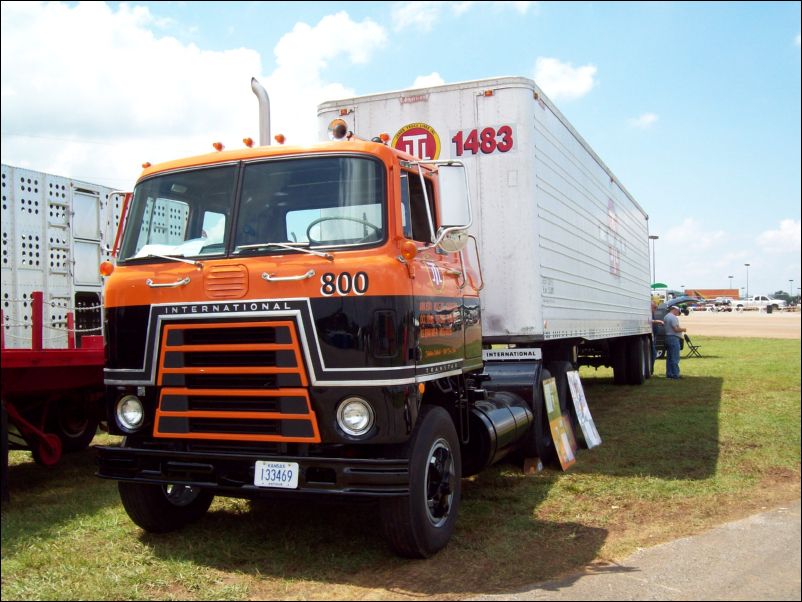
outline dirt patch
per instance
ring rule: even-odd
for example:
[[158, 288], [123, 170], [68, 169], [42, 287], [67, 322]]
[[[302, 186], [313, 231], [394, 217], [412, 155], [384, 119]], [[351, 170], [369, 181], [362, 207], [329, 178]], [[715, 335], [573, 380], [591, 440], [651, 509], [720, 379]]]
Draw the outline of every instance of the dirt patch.
[[756, 311], [734, 312], [719, 312], [697, 311], [680, 317], [680, 324], [688, 329], [689, 336], [749, 337], [789, 339], [801, 339], [800, 333], [802, 324], [801, 312], [775, 312], [770, 314]]

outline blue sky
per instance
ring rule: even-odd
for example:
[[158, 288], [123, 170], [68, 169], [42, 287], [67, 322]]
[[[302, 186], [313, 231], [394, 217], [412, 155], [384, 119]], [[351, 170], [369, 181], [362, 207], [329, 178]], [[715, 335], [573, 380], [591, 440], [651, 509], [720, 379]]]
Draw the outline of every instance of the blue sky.
[[256, 136], [257, 114], [248, 80], [256, 75], [270, 91], [274, 132], [283, 131], [291, 142], [315, 141], [317, 103], [334, 98], [504, 75], [533, 77], [649, 214], [651, 232], [661, 237], [655, 243], [656, 279], [673, 287], [729, 287], [745, 287], [748, 262], [750, 294], [800, 287], [800, 2], [725, 3], [361, 2], [232, 2], [2, 3], [2, 162], [130, 190], [144, 161], [158, 161], [205, 152], [216, 139], [235, 147], [244, 135]]

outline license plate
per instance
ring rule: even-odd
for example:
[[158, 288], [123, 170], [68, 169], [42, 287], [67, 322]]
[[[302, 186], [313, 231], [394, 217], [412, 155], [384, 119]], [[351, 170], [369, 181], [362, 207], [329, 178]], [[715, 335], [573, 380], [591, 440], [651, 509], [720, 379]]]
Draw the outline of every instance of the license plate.
[[298, 485], [299, 467], [298, 463], [288, 462], [256, 461], [254, 477], [254, 485], [261, 487], [296, 489]]

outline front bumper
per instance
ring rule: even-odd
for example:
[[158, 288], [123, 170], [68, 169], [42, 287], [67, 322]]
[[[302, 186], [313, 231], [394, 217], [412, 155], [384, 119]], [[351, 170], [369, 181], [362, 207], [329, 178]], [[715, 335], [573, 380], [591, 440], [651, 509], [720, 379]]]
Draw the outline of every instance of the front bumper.
[[[279, 494], [320, 494], [367, 497], [405, 496], [409, 493], [408, 459], [372, 459], [298, 456], [281, 456], [236, 452], [202, 452], [98, 446], [98, 476], [102, 478], [150, 484], [181, 484], [208, 489], [219, 495], [234, 497], [256, 497]], [[300, 471], [298, 488], [293, 490], [258, 487], [254, 485], [254, 469], [257, 459], [281, 462], [298, 462]]]

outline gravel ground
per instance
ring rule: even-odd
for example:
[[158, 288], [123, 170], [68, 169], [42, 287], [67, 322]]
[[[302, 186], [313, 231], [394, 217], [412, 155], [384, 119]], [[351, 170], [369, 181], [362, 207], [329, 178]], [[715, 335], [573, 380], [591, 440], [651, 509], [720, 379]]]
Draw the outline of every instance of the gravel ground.
[[734, 312], [718, 312], [698, 311], [692, 312], [687, 316], [680, 316], [680, 324], [688, 329], [689, 336], [757, 337], [766, 338], [800, 339], [801, 321], [802, 312], [774, 312], [770, 314], [756, 311]]

